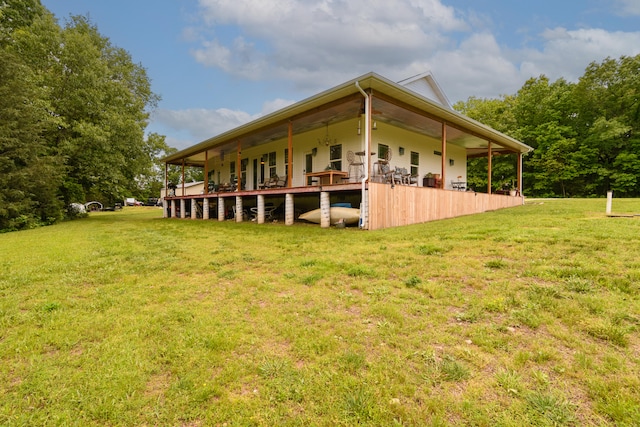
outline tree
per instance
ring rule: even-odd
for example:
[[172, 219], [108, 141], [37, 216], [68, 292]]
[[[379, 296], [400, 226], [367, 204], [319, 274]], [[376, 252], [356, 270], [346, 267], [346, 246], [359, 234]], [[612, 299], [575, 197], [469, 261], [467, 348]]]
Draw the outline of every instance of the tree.
[[155, 106], [158, 98], [152, 91], [145, 69], [134, 63], [126, 50], [112, 46], [108, 39], [100, 35], [96, 27], [83, 17], [72, 17], [63, 29], [57, 26], [51, 15], [47, 14], [41, 18], [36, 18], [28, 31], [15, 32], [15, 49], [30, 60], [31, 67], [37, 71], [43, 87], [48, 88], [49, 114], [56, 122], [45, 131], [45, 137], [52, 152], [64, 159], [65, 172], [61, 192], [65, 203], [99, 200], [105, 203], [112, 203], [126, 196], [139, 193], [139, 179], [153, 162], [143, 134], [148, 122], [148, 109]]
[[61, 178], [59, 158], [50, 154], [42, 135], [42, 131], [48, 119], [46, 115], [42, 94], [30, 69], [15, 55], [0, 47], [0, 126], [0, 230], [13, 230], [30, 227], [43, 223], [51, 223], [61, 218], [61, 203], [58, 197], [58, 186]]

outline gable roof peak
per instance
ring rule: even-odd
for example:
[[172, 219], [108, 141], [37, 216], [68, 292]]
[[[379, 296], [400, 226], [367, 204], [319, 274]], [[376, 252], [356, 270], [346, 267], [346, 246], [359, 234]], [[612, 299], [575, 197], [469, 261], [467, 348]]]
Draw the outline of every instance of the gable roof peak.
[[398, 84], [411, 90], [431, 100], [436, 102], [449, 109], [453, 109], [446, 95], [434, 77], [431, 71], [424, 72], [399, 81]]

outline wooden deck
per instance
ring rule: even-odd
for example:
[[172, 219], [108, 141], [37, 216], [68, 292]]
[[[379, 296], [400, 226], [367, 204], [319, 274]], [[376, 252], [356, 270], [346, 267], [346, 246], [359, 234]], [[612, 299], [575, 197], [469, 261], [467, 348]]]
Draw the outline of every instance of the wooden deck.
[[[500, 195], [440, 189], [435, 188], [385, 184], [370, 182], [366, 185], [369, 208], [364, 210], [367, 216], [368, 229], [373, 230], [414, 224], [480, 213], [505, 208], [519, 206], [524, 203], [524, 197], [518, 196]], [[332, 194], [344, 192], [359, 192], [362, 188], [360, 182], [319, 186], [309, 186], [228, 192], [172, 197], [165, 199], [171, 206], [180, 203], [181, 211], [180, 217], [185, 218], [182, 212], [185, 202], [219, 199], [226, 200], [233, 198], [240, 201], [253, 202], [257, 196], [272, 197], [291, 197], [295, 207], [295, 195], [310, 196], [326, 193]], [[170, 210], [167, 205], [165, 212], [175, 212], [175, 208]], [[287, 217], [293, 218], [293, 212], [288, 212]], [[293, 220], [285, 222], [291, 225]], [[174, 216], [170, 213], [166, 216]]]

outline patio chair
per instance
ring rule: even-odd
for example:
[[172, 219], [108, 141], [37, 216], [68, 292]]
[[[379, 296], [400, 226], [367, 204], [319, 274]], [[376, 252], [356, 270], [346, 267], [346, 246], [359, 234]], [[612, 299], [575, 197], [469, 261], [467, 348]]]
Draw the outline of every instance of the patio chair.
[[382, 164], [379, 168], [379, 172], [376, 178], [378, 182], [385, 183], [394, 184], [394, 177], [395, 171], [391, 170], [389, 165], [387, 164]]
[[405, 176], [407, 173], [406, 168], [400, 168], [396, 166], [395, 169], [392, 174], [392, 183], [395, 184], [405, 184]]
[[[242, 217], [243, 221], [244, 221], [248, 220], [249, 216], [247, 209], [243, 209], [242, 213]], [[233, 215], [232, 218], [236, 219], [236, 207], [237, 206], [233, 205], [231, 206]]]
[[408, 173], [406, 177], [407, 183], [407, 185], [413, 185], [418, 186], [418, 175], [413, 175], [410, 173]]
[[[274, 203], [266, 203], [264, 209], [264, 217], [265, 221], [273, 221], [275, 218], [275, 212], [277, 208], [277, 207], [272, 204]], [[252, 207], [251, 209], [250, 207], [251, 215], [251, 221], [257, 221], [258, 213], [258, 208], [256, 207]]]
[[[360, 160], [356, 160], [355, 153], [350, 150], [347, 153], [348, 168], [348, 172], [349, 176], [348, 176], [347, 180], [351, 182], [356, 182], [361, 179], [364, 175], [364, 163]], [[351, 171], [354, 170], [354, 172]]]
[[465, 191], [466, 189], [466, 182], [460, 181], [456, 181], [452, 180], [451, 182], [453, 190], [454, 189], [460, 191]]
[[[389, 147], [386, 152], [383, 158], [379, 158], [374, 164], [377, 176], [378, 175], [384, 175], [382, 171], [383, 171], [383, 167], [386, 166], [386, 170], [387, 174], [389, 170], [389, 163], [392, 157], [392, 149]], [[382, 182], [385, 182], [386, 177], [382, 177]]]

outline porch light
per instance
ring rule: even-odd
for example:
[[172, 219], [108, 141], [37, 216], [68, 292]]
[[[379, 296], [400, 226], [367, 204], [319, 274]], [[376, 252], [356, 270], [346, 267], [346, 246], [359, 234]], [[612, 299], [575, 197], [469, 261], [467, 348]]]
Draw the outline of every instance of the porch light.
[[337, 140], [336, 138], [332, 138], [329, 136], [328, 129], [328, 123], [327, 121], [326, 128], [326, 133], [324, 137], [325, 138], [318, 138], [318, 144], [320, 145], [324, 145], [328, 147], [331, 144], [337, 144]]

